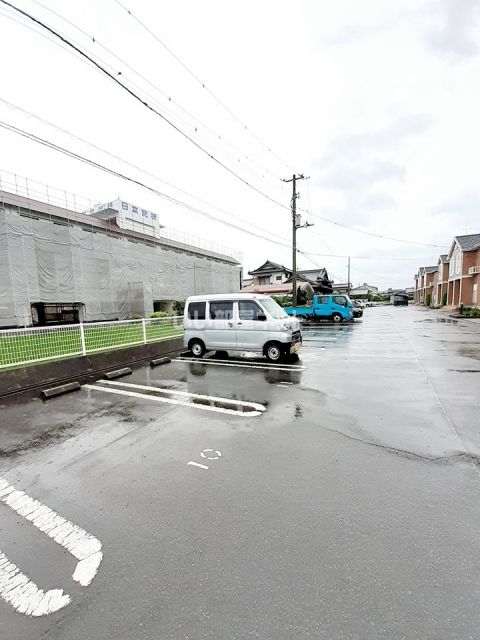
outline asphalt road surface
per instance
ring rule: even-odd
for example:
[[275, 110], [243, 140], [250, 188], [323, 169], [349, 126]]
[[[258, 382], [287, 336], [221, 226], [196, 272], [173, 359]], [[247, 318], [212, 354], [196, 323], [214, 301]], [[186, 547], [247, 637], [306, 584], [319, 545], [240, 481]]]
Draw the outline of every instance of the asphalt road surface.
[[[453, 322], [446, 314], [411, 308], [380, 307], [366, 310], [362, 323], [306, 330], [299, 362], [279, 369], [259, 360], [199, 363], [178, 361], [153, 369], [143, 367], [114, 385], [98, 382], [78, 392], [44, 402], [35, 397], [4, 401], [0, 407], [0, 475], [6, 495], [0, 491], [0, 548], [7, 559], [0, 563], [0, 632], [1, 640], [242, 640], [325, 639], [334, 640], [478, 640], [480, 632], [480, 325], [470, 321]], [[26, 597], [62, 589], [42, 601], [42, 607], [58, 606], [58, 611], [35, 616], [17, 611]], [[8, 600], [8, 584], [16, 570], [26, 576], [30, 590]], [[38, 500], [45, 520], [28, 519], [29, 499]], [[101, 544], [94, 563], [86, 548], [94, 540]]]

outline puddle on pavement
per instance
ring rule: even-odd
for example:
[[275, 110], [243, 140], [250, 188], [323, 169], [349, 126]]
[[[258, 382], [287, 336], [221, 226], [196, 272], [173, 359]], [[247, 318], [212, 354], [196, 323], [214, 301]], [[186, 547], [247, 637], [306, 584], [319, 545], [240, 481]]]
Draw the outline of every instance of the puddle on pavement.
[[435, 323], [433, 322], [452, 324], [458, 324], [458, 319], [450, 318], [427, 318], [419, 320], [415, 320], [415, 322], [428, 322]]

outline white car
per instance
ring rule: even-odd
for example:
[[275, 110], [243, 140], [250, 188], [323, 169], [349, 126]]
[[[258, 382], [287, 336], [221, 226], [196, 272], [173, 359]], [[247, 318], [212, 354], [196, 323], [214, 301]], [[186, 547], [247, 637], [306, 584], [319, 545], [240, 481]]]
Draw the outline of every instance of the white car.
[[286, 356], [297, 352], [301, 344], [300, 322], [295, 318], [289, 317], [282, 308], [269, 296], [258, 294], [231, 294], [199, 295], [189, 297], [186, 301], [184, 315], [184, 347], [189, 349], [195, 357], [200, 358], [208, 351], [247, 352], [257, 353], [266, 356], [270, 362], [277, 362]]

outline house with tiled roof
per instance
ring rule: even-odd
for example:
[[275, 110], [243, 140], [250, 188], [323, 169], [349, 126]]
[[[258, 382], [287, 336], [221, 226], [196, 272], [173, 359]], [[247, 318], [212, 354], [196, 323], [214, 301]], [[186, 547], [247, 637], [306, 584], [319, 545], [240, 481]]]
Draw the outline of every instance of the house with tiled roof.
[[436, 264], [432, 266], [426, 266], [420, 267], [414, 278], [415, 284], [414, 302], [420, 304], [425, 304], [429, 298], [431, 301], [433, 297], [433, 290], [435, 275], [438, 268]]
[[[257, 268], [247, 272], [252, 279], [243, 283], [242, 292], [250, 292], [261, 293], [269, 295], [292, 295], [292, 279], [293, 271], [282, 265], [268, 260]], [[331, 284], [328, 278], [328, 274], [325, 268], [315, 270], [297, 271], [297, 287], [304, 291], [308, 298], [312, 298], [314, 292], [332, 292]]]
[[449, 266], [447, 290], [447, 306], [458, 306], [462, 304], [466, 306], [476, 306], [480, 305], [480, 297], [478, 292], [478, 288], [480, 277], [480, 233], [458, 236], [453, 239], [448, 256]]

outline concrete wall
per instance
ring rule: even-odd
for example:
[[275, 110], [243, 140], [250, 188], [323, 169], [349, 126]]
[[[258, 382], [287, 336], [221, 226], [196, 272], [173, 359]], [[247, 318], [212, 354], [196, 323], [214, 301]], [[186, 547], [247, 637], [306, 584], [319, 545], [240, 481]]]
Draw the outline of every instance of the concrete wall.
[[39, 388], [43, 386], [50, 386], [71, 380], [76, 380], [83, 382], [94, 377], [101, 377], [103, 372], [145, 361], [168, 354], [175, 354], [182, 350], [183, 339], [172, 339], [160, 342], [137, 346], [124, 349], [119, 349], [99, 354], [73, 358], [61, 361], [49, 362], [2, 372], [0, 374], [0, 397], [10, 394]]

